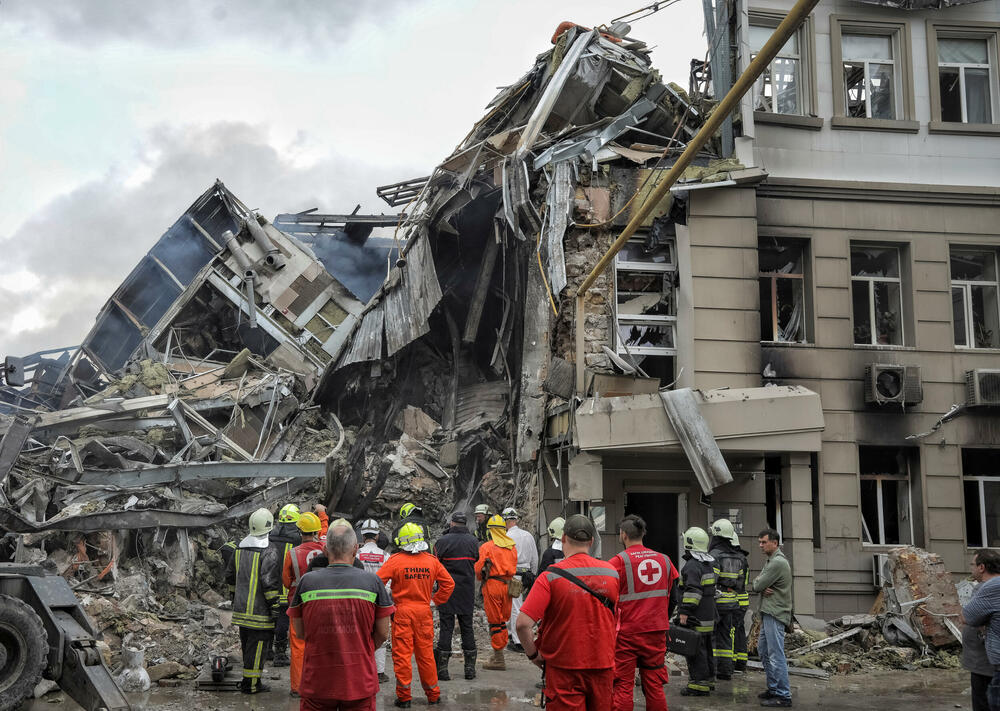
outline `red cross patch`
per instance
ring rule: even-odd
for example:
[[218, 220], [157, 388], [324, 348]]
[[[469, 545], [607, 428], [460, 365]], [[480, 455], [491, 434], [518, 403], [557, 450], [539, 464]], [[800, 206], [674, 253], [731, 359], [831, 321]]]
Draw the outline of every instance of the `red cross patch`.
[[640, 564], [638, 568], [638, 574], [641, 581], [648, 585], [654, 584], [660, 580], [663, 574], [662, 566], [655, 559], [647, 559]]

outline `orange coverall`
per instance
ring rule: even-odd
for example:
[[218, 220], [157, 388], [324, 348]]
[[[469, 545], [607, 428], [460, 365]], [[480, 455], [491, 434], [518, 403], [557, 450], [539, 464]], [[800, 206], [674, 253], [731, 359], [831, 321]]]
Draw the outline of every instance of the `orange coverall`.
[[[285, 588], [289, 590], [289, 600], [294, 599], [295, 589], [301, 577], [307, 572], [309, 563], [314, 557], [325, 554], [323, 549], [324, 545], [321, 541], [307, 541], [293, 548], [287, 553], [283, 562], [282, 573], [282, 582]], [[290, 665], [289, 670], [290, 690], [297, 693], [301, 679], [304, 657], [305, 641], [296, 636], [293, 625], [289, 627]], [[298, 577], [296, 573], [293, 557], [298, 561]]]
[[[396, 609], [393, 619], [391, 638], [392, 657], [396, 682], [396, 696], [401, 701], [411, 701], [412, 658], [415, 653], [421, 683], [429, 702], [435, 702], [441, 698], [433, 650], [434, 624], [430, 602], [439, 605], [445, 603], [451, 595], [455, 585], [453, 579], [437, 558], [427, 552], [409, 553], [404, 551], [393, 554], [376, 573], [383, 583], [391, 583], [391, 590]], [[432, 588], [436, 582], [439, 589], [432, 595]]]
[[[489, 579], [483, 582], [482, 589], [485, 611], [490, 628], [492, 649], [502, 650], [508, 643], [507, 623], [511, 613], [512, 600], [508, 593], [507, 581], [516, 573], [517, 557], [516, 545], [508, 549], [496, 545], [493, 541], [488, 541], [480, 547], [480, 556], [474, 567], [477, 578], [482, 579], [482, 571], [487, 561], [491, 561], [489, 572]], [[499, 580], [494, 578], [504, 578]]]

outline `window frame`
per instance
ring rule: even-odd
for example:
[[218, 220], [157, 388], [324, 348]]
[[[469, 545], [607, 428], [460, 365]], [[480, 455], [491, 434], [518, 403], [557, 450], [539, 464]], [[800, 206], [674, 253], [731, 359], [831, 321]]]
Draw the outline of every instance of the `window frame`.
[[[905, 474], [866, 474], [860, 472], [861, 452], [863, 448], [886, 448], [881, 445], [858, 444], [858, 478], [859, 495], [864, 495], [861, 491], [861, 481], [876, 481], [876, 488], [878, 521], [880, 542], [864, 540], [867, 527], [863, 509], [859, 502], [858, 510], [861, 522], [861, 543], [864, 548], [880, 548], [903, 545], [917, 545], [916, 540], [917, 531], [914, 525], [914, 461], [910, 447], [897, 447], [905, 452], [904, 458], [906, 469]], [[900, 529], [905, 522], [909, 531], [909, 542], [885, 542], [886, 536], [883, 485], [884, 480], [902, 482], [906, 485], [906, 522], [899, 521]], [[868, 537], [872, 538], [870, 529]]]
[[[965, 473], [963, 465], [961, 475], [961, 479], [963, 487], [963, 513], [966, 542], [967, 549], [991, 548], [996, 549], [1000, 546], [988, 546], [988, 540], [985, 488], [985, 483], [993, 483], [1000, 484], [1000, 470], [995, 476], [987, 475], [970, 475]], [[964, 492], [964, 486], [966, 482], [976, 482], [978, 490], [979, 507], [978, 513], [980, 525], [980, 543], [974, 543], [968, 539], [968, 504]], [[962, 447], [961, 451], [968, 449], [992, 449], [987, 447]], [[995, 449], [996, 454], [1000, 454], [1000, 449]]]
[[[999, 346], [985, 346], [981, 347], [976, 345], [973, 314], [972, 297], [972, 286], [993, 286], [997, 291], [997, 322], [1000, 323], [1000, 255], [997, 247], [986, 245], [957, 245], [951, 244], [949, 248], [949, 273], [951, 289], [961, 288], [963, 295], [963, 305], [966, 343], [962, 345], [954, 342], [954, 313], [952, 317], [953, 344], [956, 349], [967, 350], [996, 350]], [[978, 280], [958, 280], [951, 278], [950, 265], [952, 255], [954, 251], [963, 252], [988, 252], [992, 254], [994, 261], [994, 272], [996, 276], [994, 281]]]
[[[813, 15], [809, 14], [797, 32], [797, 38], [799, 47], [800, 77], [801, 88], [799, 92], [800, 114], [787, 114], [758, 110], [751, 106], [755, 123], [775, 124], [814, 130], [822, 129], [824, 121], [817, 114], [819, 104], [818, 99], [816, 73], [815, 28]], [[785, 18], [787, 13], [760, 8], [749, 8], [747, 15], [747, 24], [748, 32], [746, 61], [748, 65], [751, 60], [751, 52], [749, 48], [749, 26], [764, 27], [774, 30]]]
[[[834, 113], [831, 123], [832, 128], [863, 130], [877, 130], [915, 133], [919, 132], [919, 122], [915, 120], [916, 115], [914, 98], [912, 45], [909, 23], [905, 21], [876, 21], [869, 18], [852, 17], [841, 15], [830, 15], [831, 62], [833, 85]], [[843, 67], [844, 63], [842, 42], [844, 34], [890, 37], [892, 41], [894, 74], [894, 84], [900, 94], [895, 97], [896, 115], [895, 119], [848, 117], [847, 112], [847, 101]]]
[[[906, 346], [906, 313], [904, 309], [904, 274], [903, 251], [902, 245], [853, 241], [849, 242], [848, 267], [851, 272], [850, 276], [851, 286], [851, 304], [852, 338], [854, 346], [871, 346], [897, 348]], [[876, 282], [894, 283], [898, 285], [899, 344], [882, 344], [877, 342], [876, 332], [877, 314], [875, 308], [874, 286]], [[896, 252], [898, 277], [879, 277], [855, 276], [850, 266], [851, 253], [855, 247], [860, 248], [872, 248], [891, 249]], [[868, 288], [870, 339], [869, 343], [858, 343], [854, 338], [854, 330], [857, 320], [854, 312], [853, 299], [853, 286], [855, 282], [867, 282]]]
[[[614, 350], [616, 354], [630, 357], [634, 355], [677, 357], [677, 287], [676, 283], [677, 265], [677, 242], [675, 238], [668, 242], [671, 256], [669, 263], [632, 262], [619, 259], [621, 251], [615, 255], [613, 275], [614, 315]], [[664, 279], [671, 277], [675, 312], [673, 316], [636, 314], [620, 315], [618, 307], [619, 281], [619, 272], [639, 272], [662, 275]], [[648, 346], [627, 346], [622, 343], [619, 331], [621, 325], [634, 325], [657, 326], [670, 325], [672, 347]], [[628, 240], [630, 242], [642, 242], [642, 236]]]
[[[1000, 135], [1000, 23], [970, 21], [958, 23], [927, 19], [926, 24], [929, 80], [929, 93], [931, 117], [927, 128], [930, 133], [995, 135]], [[986, 39], [990, 56], [990, 85], [991, 93], [992, 123], [944, 122], [941, 117], [941, 106], [938, 37], [964, 39]]]
[[[777, 344], [810, 344], [811, 323], [809, 265], [811, 244], [809, 239], [761, 234], [758, 237], [758, 285], [762, 279], [770, 279], [772, 339], [760, 341], [768, 345]], [[802, 336], [800, 340], [792, 341], [784, 341], [776, 339], [778, 324], [777, 315], [777, 280], [782, 278], [800, 280], [802, 285], [802, 323], [801, 328]], [[765, 240], [780, 241], [794, 243], [801, 248], [801, 274], [782, 274], [774, 272], [765, 272], [761, 270], [759, 257], [761, 249], [761, 243]]]

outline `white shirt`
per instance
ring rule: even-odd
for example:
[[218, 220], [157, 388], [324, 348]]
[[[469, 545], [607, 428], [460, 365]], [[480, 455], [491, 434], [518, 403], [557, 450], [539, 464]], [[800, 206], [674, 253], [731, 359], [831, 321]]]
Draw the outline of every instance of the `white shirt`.
[[507, 533], [515, 542], [517, 550], [517, 569], [527, 569], [533, 571], [537, 570], [539, 558], [536, 543], [533, 535], [529, 532], [515, 525], [508, 529]]
[[363, 565], [365, 570], [372, 573], [376, 573], [381, 566], [385, 563], [389, 556], [383, 549], [379, 548], [375, 541], [368, 541], [358, 549], [357, 558]]

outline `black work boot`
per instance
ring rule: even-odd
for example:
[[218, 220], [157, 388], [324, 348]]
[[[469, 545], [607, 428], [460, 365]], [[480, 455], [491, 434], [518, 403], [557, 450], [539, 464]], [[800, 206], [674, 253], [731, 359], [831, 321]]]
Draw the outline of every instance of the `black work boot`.
[[272, 667], [286, 667], [290, 666], [290, 660], [287, 651], [287, 647], [281, 645], [275, 644], [273, 651]]
[[435, 649], [434, 656], [437, 669], [437, 675], [439, 680], [446, 681], [450, 681], [450, 676], [447, 667], [451, 652], [440, 649]]
[[464, 662], [464, 678], [467, 680], [471, 680], [476, 678], [476, 671], [477, 651], [475, 648], [470, 650], [463, 650]]

